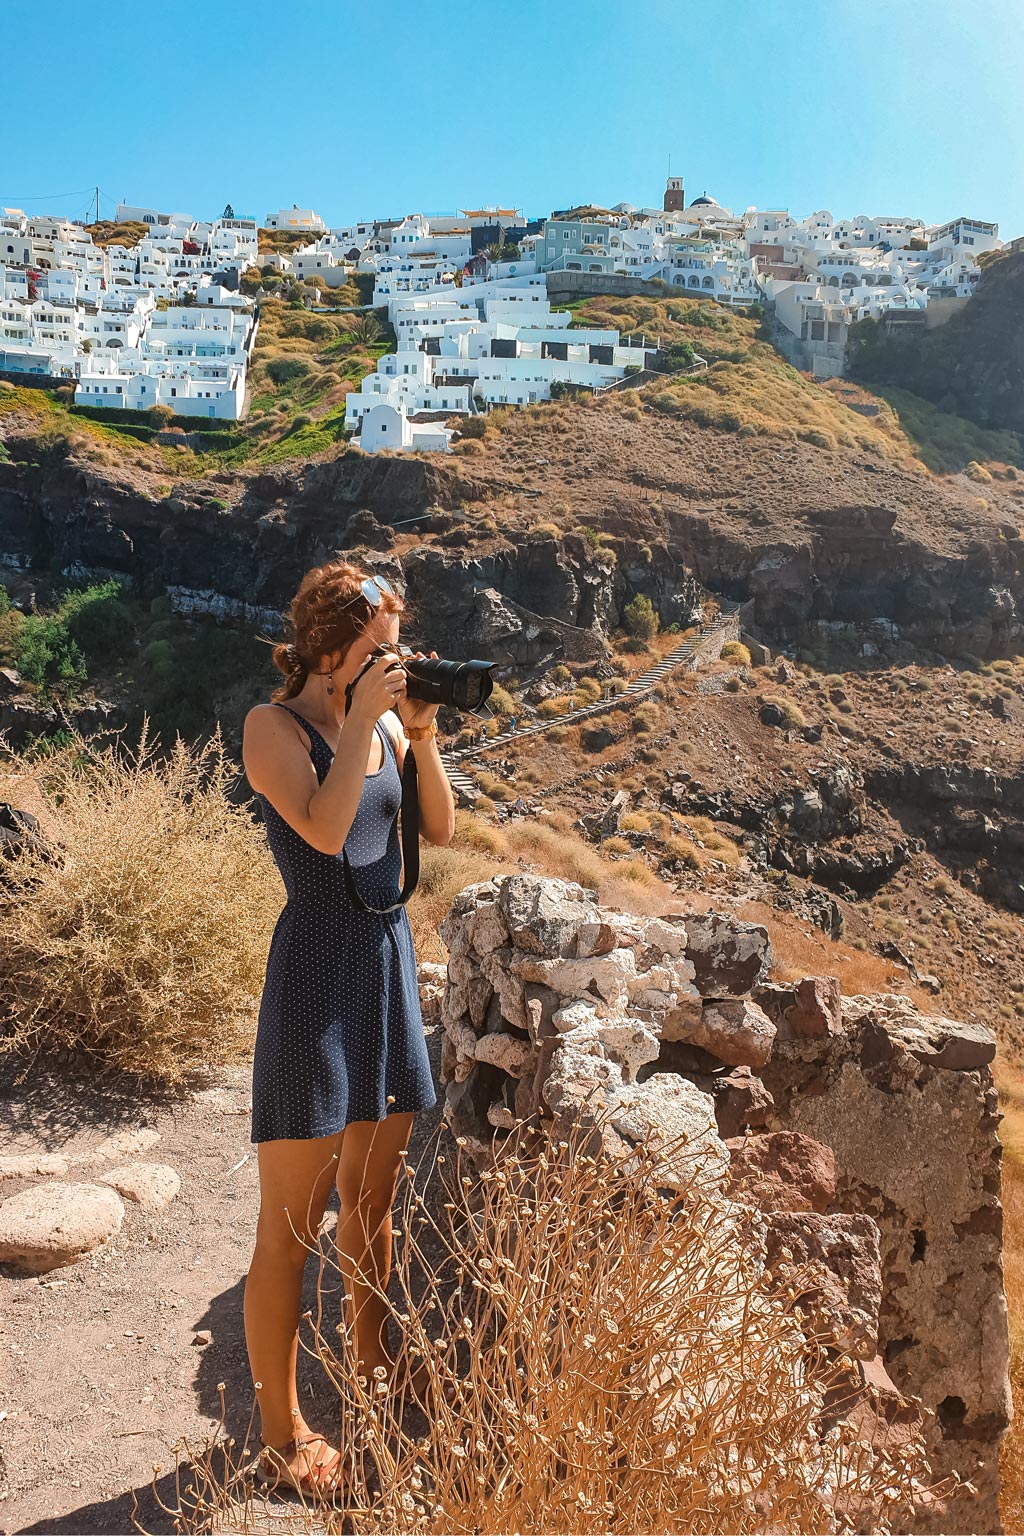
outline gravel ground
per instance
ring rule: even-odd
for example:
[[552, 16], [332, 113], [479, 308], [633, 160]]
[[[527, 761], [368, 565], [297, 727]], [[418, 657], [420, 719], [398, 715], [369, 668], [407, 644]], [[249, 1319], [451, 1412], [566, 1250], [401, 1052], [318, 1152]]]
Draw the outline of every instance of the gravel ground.
[[[103, 1250], [37, 1279], [0, 1269], [0, 1533], [170, 1533], [176, 1528], [153, 1491], [153, 1464], [163, 1465], [155, 1486], [164, 1503], [175, 1506], [175, 1441], [202, 1446], [221, 1421], [218, 1382], [226, 1384], [226, 1430], [242, 1443], [254, 1400], [244, 1337], [242, 1301], [258, 1209], [257, 1166], [249, 1134], [249, 1065], [220, 1071], [191, 1099], [165, 1104], [146, 1103], [34, 1073], [20, 1088], [9, 1064], [0, 1083], [0, 1142], [5, 1152], [49, 1152], [84, 1158], [110, 1133], [151, 1126], [161, 1140], [139, 1156], [173, 1165], [182, 1179], [180, 1195], [155, 1215], [127, 1202], [123, 1227]], [[318, 1364], [299, 1351], [299, 1388], [308, 1421], [330, 1433], [338, 1401]], [[437, 1107], [417, 1117], [408, 1153], [413, 1167], [434, 1144], [444, 1093], [439, 1085]], [[435, 1080], [439, 1084], [439, 1027], [426, 1026]], [[316, 1304], [316, 1265], [307, 1265], [304, 1306]], [[341, 1305], [340, 1277], [328, 1270], [324, 1297]], [[7, 1180], [0, 1188], [5, 1198], [34, 1180]], [[67, 1177], [88, 1179], [95, 1170], [85, 1168]], [[194, 1336], [203, 1329], [212, 1336], [204, 1346]], [[280, 1514], [267, 1527], [283, 1530]]]

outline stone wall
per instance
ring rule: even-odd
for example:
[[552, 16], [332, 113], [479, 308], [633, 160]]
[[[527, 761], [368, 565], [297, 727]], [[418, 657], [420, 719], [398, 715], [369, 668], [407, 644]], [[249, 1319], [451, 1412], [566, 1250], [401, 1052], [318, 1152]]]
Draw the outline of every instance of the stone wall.
[[810, 1303], [857, 1362], [865, 1392], [887, 1424], [920, 1416], [936, 1479], [954, 1470], [970, 1482], [942, 1511], [921, 1509], [916, 1531], [999, 1531], [997, 1446], [1010, 1414], [1007, 1317], [1002, 1283], [999, 1115], [991, 1071], [996, 1041], [986, 1028], [918, 1013], [903, 996], [843, 998], [831, 977], [782, 986], [768, 981], [772, 951], [767, 929], [721, 913], [642, 917], [598, 907], [595, 893], [570, 882], [525, 875], [503, 876], [465, 888], [440, 926], [448, 957], [441, 1008], [445, 1118], [481, 1168], [491, 1159], [492, 1141], [524, 1118], [536, 1118], [556, 1133], [603, 1110], [601, 1137], [612, 1152], [682, 1132], [711, 1159], [728, 1157], [735, 1191], [766, 1214], [768, 1259], [785, 1249], [823, 1265], [829, 1276]]

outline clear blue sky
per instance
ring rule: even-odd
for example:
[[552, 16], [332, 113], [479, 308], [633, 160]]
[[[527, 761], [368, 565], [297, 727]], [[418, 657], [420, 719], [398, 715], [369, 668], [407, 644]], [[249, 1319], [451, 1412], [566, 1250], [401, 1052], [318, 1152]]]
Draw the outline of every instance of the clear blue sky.
[[440, 6], [417, 0], [341, 4], [339, 0], [185, 0], [102, 11], [72, 0], [53, 0], [40, 12], [25, 4], [5, 12], [0, 203], [83, 217], [93, 184], [102, 188], [101, 215], [113, 214], [113, 198], [213, 218], [227, 202], [260, 218], [283, 205], [313, 206], [332, 225], [377, 215], [502, 203], [538, 215], [582, 201], [660, 204], [669, 157], [691, 196], [707, 190], [727, 207], [787, 207], [798, 217], [823, 206], [839, 214], [918, 214], [928, 223], [963, 214], [998, 220], [1004, 239], [1024, 233], [1024, 9], [1023, 0], [857, 0], [817, 6], [798, 0], [491, 0]]

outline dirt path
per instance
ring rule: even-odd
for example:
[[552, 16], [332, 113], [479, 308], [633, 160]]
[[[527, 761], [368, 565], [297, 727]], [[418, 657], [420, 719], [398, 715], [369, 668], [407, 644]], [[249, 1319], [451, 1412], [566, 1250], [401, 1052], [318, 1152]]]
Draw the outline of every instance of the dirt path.
[[[104, 1250], [40, 1278], [0, 1273], [0, 1533], [133, 1533], [133, 1489], [139, 1500], [138, 1521], [148, 1533], [171, 1533], [174, 1521], [160, 1509], [151, 1485], [154, 1463], [165, 1467], [156, 1484], [164, 1503], [174, 1506], [174, 1442], [181, 1436], [200, 1447], [220, 1422], [218, 1383], [226, 1383], [227, 1429], [242, 1443], [254, 1399], [243, 1330], [242, 1296], [259, 1206], [255, 1148], [249, 1141], [249, 1066], [218, 1072], [209, 1087], [187, 1102], [155, 1106], [33, 1075], [30, 1089], [13, 1087], [9, 1064], [0, 1080], [0, 1143], [5, 1151], [89, 1155], [108, 1134], [150, 1126], [161, 1139], [139, 1157], [172, 1165], [181, 1177], [181, 1193], [166, 1209], [151, 1215], [126, 1200], [125, 1224]], [[300, 1397], [310, 1424], [331, 1431], [337, 1400], [317, 1364], [299, 1352]], [[417, 1117], [408, 1159], [414, 1167], [436, 1134], [444, 1090], [438, 1085], [438, 1106]], [[435, 1083], [439, 1085], [439, 1030], [426, 1025]], [[324, 1283], [325, 1300], [341, 1303], [340, 1278], [329, 1270]], [[307, 1265], [305, 1307], [315, 1304], [316, 1264]], [[39, 1180], [5, 1180], [3, 1198]], [[95, 1170], [79, 1166], [67, 1177], [87, 1180]], [[200, 1329], [212, 1335], [205, 1345], [194, 1339]]]

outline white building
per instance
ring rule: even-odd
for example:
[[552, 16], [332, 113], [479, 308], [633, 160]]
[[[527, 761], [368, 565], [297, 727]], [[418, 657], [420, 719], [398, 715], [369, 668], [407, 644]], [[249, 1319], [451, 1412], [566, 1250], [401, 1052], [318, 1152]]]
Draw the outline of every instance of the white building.
[[324, 231], [326, 227], [323, 219], [312, 209], [301, 209], [294, 203], [290, 209], [283, 209], [275, 213], [268, 213], [264, 222], [264, 227], [275, 230], [287, 230], [317, 232]]
[[[363, 379], [360, 390], [346, 397], [346, 427], [359, 433], [359, 443], [369, 452], [390, 448], [430, 447], [429, 434], [438, 424], [417, 419], [426, 413], [460, 415], [504, 404], [522, 406], [550, 399], [553, 386], [599, 389], [623, 378], [627, 368], [643, 367], [646, 349], [622, 346], [617, 330], [570, 328], [571, 312], [551, 310], [543, 275], [532, 274], [504, 281], [490, 280], [455, 289], [439, 286], [429, 293], [395, 297], [389, 304], [390, 319], [398, 337], [398, 350], [381, 358], [376, 371]], [[409, 436], [406, 427], [425, 430]]]

